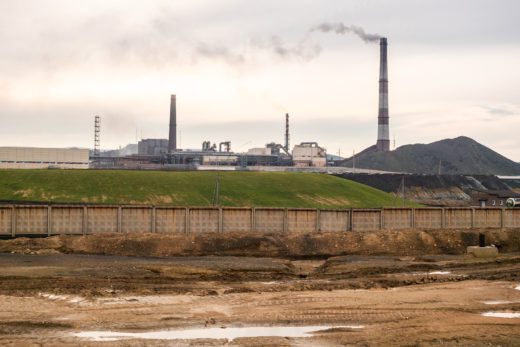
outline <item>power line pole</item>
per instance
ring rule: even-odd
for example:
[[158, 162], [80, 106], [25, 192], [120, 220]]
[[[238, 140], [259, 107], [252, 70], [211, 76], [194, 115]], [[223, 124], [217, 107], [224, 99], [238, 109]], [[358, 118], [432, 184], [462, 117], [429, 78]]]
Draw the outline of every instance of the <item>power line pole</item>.
[[218, 170], [216, 175], [215, 182], [213, 198], [213, 206], [218, 206], [219, 204], [219, 194], [220, 178]]

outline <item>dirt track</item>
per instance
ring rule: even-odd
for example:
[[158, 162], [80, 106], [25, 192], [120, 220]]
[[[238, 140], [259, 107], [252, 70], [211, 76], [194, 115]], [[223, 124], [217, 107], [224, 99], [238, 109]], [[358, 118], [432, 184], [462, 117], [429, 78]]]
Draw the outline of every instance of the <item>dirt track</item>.
[[275, 258], [199, 256], [154, 258], [67, 254], [58, 254], [49, 244], [64, 245], [64, 240], [1, 240], [0, 247], [11, 247], [13, 254], [0, 254], [0, 345], [96, 345], [101, 343], [76, 337], [71, 333], [94, 330], [133, 331], [216, 327], [220, 329], [243, 326], [362, 325], [362, 329], [344, 328], [333, 329], [303, 338], [268, 337], [238, 338], [232, 341], [215, 339], [174, 341], [133, 339], [102, 342], [103, 345], [126, 346], [158, 345], [221, 346], [334, 346], [359, 345], [520, 345], [520, 319], [483, 317], [481, 313], [489, 311], [520, 312], [520, 291], [514, 288], [520, 283], [520, 253], [508, 253], [496, 259], [480, 260], [462, 255], [342, 256], [325, 259], [301, 260]]

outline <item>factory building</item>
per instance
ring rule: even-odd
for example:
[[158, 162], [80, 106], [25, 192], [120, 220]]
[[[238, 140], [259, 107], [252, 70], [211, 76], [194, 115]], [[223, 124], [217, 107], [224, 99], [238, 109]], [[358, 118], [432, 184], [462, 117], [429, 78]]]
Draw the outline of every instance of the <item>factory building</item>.
[[266, 147], [260, 147], [258, 148], [252, 148], [247, 151], [247, 155], [252, 156], [268, 156], [272, 155], [272, 148]]
[[51, 168], [68, 169], [89, 169], [89, 149], [83, 149], [44, 148], [19, 147], [0, 147], [0, 169], [47, 169]]
[[169, 149], [169, 139], [144, 139], [138, 142], [138, 156], [159, 156], [167, 154]]
[[304, 142], [299, 145], [294, 146], [292, 153], [292, 159], [295, 167], [325, 167], [327, 163], [326, 162], [326, 150], [318, 145], [316, 142]]

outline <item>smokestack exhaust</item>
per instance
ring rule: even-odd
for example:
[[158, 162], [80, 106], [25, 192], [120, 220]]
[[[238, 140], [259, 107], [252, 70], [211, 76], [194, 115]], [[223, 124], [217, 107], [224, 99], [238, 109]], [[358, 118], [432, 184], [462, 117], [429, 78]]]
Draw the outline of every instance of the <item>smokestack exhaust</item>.
[[389, 128], [389, 120], [388, 97], [388, 77], [387, 54], [387, 38], [380, 38], [380, 67], [379, 90], [379, 99], [378, 122], [378, 137], [376, 146], [379, 151], [389, 151], [390, 147]]
[[289, 115], [290, 114], [286, 113], [286, 117], [285, 134], [285, 143], [284, 147], [287, 153], [289, 150]]
[[177, 149], [176, 134], [176, 95], [171, 95], [170, 114], [169, 136], [169, 143], [168, 147], [169, 153], [173, 152]]

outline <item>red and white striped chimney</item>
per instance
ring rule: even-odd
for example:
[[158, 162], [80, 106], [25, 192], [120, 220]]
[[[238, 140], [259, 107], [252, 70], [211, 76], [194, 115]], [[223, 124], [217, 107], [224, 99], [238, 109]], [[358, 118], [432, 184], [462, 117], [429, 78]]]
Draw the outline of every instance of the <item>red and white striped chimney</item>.
[[379, 100], [378, 123], [378, 137], [376, 146], [379, 151], [389, 151], [390, 147], [389, 126], [388, 92], [388, 77], [387, 54], [387, 38], [380, 38], [380, 67], [379, 90]]

